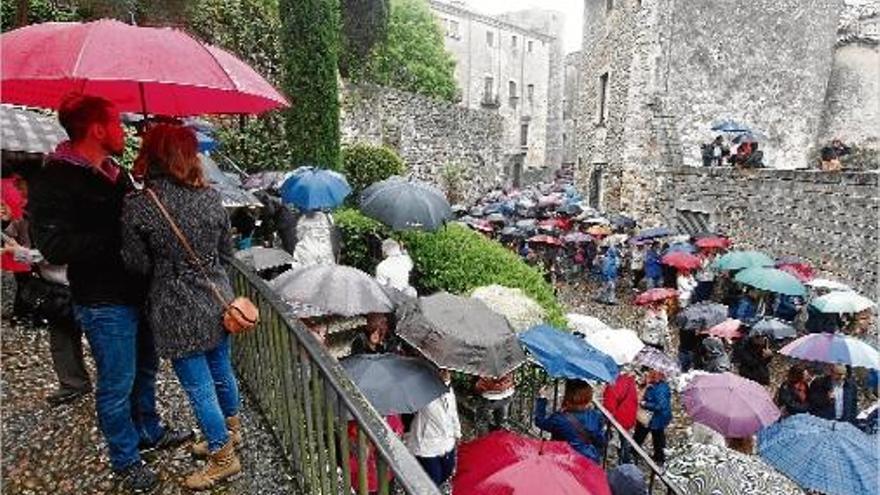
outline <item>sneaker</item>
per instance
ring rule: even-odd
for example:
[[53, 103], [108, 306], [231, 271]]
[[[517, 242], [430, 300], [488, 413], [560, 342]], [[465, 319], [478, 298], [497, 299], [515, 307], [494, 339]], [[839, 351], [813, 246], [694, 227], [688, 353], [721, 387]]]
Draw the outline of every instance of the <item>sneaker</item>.
[[121, 471], [117, 472], [117, 476], [121, 481], [121, 486], [126, 492], [138, 494], [151, 493], [159, 484], [159, 477], [148, 467], [144, 463], [140, 461]]
[[191, 441], [195, 435], [193, 431], [189, 429], [179, 429], [170, 427], [165, 429], [163, 436], [157, 441], [151, 444], [142, 441], [139, 445], [139, 451], [143, 454], [145, 454], [161, 450], [172, 449]]
[[78, 390], [60, 389], [46, 397], [46, 400], [53, 408], [64, 404], [70, 403], [91, 392], [91, 389]]

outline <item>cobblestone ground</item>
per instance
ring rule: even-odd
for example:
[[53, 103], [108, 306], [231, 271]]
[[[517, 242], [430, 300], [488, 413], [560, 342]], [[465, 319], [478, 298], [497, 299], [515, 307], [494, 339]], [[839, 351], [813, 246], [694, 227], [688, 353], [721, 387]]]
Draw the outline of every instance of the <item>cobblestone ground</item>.
[[[21, 325], [2, 320], [2, 492], [9, 494], [121, 494], [111, 473], [104, 443], [97, 428], [93, 395], [71, 404], [50, 409], [44, 398], [54, 390], [56, 384], [50, 361], [46, 329]], [[271, 438], [245, 397], [242, 414], [246, 437], [246, 447], [242, 453], [243, 474], [234, 481], [206, 493], [223, 494], [268, 494], [297, 493], [290, 473], [282, 459], [275, 454]], [[160, 412], [164, 420], [172, 424], [196, 428], [187, 400], [166, 362], [158, 378], [158, 395]], [[187, 448], [160, 453], [146, 459], [160, 475], [162, 483], [155, 493], [168, 494], [191, 493], [179, 486], [179, 480], [197, 464], [190, 458]]]

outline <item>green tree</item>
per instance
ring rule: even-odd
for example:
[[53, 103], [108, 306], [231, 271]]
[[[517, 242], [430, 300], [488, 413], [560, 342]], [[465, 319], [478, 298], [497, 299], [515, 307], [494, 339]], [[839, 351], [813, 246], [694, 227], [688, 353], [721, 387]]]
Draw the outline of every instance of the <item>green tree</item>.
[[362, 71], [365, 64], [374, 46], [385, 39], [390, 11], [389, 0], [341, 0], [342, 18], [341, 48], [339, 60], [339, 70], [343, 78], [348, 78], [352, 72]]
[[281, 19], [281, 46], [283, 57], [283, 88], [292, 101], [292, 107], [285, 112], [286, 126], [286, 136], [290, 149], [292, 167], [311, 164], [333, 169], [339, 169], [340, 159], [339, 104], [337, 66], [338, 62], [340, 13], [338, 0], [279, 0], [279, 11]]
[[438, 23], [425, 0], [391, 0], [391, 12], [386, 39], [378, 44], [374, 48], [369, 60], [363, 69], [351, 75], [355, 82], [361, 80], [441, 99], [453, 101], [459, 97], [454, 75], [455, 62], [450, 53], [445, 50], [444, 36]]

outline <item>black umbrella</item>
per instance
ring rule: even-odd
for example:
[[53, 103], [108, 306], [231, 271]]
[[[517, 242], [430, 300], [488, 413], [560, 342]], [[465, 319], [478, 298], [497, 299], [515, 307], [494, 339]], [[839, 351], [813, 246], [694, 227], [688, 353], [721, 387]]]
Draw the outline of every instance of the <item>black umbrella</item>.
[[513, 370], [525, 361], [525, 355], [512, 328], [505, 317], [489, 309], [483, 302], [476, 299], [457, 296], [442, 292], [403, 306], [398, 312], [397, 335], [420, 351], [429, 359], [441, 367], [479, 376], [500, 377]]
[[302, 303], [324, 309], [324, 315], [355, 316], [376, 313], [388, 313], [393, 311], [393, 304], [376, 280], [367, 274], [353, 267], [332, 264], [330, 265], [315, 265], [286, 271], [271, 281], [269, 285], [284, 300]]
[[708, 301], [704, 301], [689, 306], [681, 311], [676, 318], [676, 325], [683, 330], [697, 331], [709, 328], [726, 321], [728, 317], [728, 309], [726, 305], [721, 304]]
[[263, 205], [256, 196], [247, 190], [241, 185], [240, 181], [223, 172], [212, 158], [204, 154], [199, 155], [207, 181], [211, 187], [220, 193], [221, 199], [223, 206], [230, 208], [241, 207], [259, 207]]
[[396, 230], [416, 230], [435, 231], [452, 217], [452, 210], [447, 200], [441, 191], [423, 182], [406, 180], [400, 177], [393, 177], [368, 187], [363, 193], [360, 202], [360, 209], [365, 215], [381, 222]]
[[372, 354], [351, 356], [340, 360], [340, 364], [347, 372], [350, 378], [380, 415], [414, 413], [445, 393], [448, 389], [440, 379], [435, 368], [422, 359], [401, 356], [394, 354]]

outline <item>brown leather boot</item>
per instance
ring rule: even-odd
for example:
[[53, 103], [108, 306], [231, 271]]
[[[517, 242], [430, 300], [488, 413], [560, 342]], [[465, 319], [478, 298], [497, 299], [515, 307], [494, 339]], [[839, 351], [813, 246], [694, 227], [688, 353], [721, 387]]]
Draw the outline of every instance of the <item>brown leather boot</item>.
[[[237, 448], [241, 446], [243, 440], [242, 435], [242, 429], [240, 415], [230, 417], [226, 418], [226, 423], [229, 434], [229, 437], [235, 447]], [[208, 444], [206, 440], [195, 443], [192, 447], [192, 454], [197, 458], [206, 458], [209, 453]]]
[[207, 463], [203, 468], [192, 473], [184, 480], [184, 486], [190, 490], [199, 491], [212, 488], [217, 483], [227, 479], [239, 473], [241, 470], [240, 460], [235, 451], [232, 439], [215, 453], [209, 454]]

